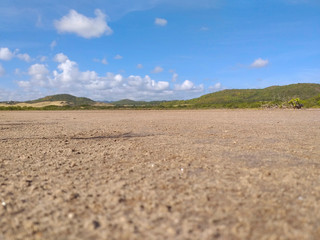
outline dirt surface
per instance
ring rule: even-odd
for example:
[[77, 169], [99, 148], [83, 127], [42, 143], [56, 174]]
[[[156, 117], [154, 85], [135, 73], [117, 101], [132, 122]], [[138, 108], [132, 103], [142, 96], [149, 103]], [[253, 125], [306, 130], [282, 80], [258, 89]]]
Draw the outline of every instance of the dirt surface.
[[289, 239], [320, 239], [320, 110], [196, 110], [192, 111], [118, 111], [0, 112], [0, 239], [69, 239]]

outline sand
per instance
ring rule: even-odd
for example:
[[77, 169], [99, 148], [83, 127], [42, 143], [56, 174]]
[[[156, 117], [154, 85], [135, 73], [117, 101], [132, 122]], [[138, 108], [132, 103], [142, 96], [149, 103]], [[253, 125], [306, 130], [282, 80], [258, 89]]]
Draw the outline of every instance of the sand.
[[58, 111], [0, 112], [0, 240], [11, 239], [154, 239], [320, 239], [320, 110], [207, 110], [173, 111], [124, 111]]

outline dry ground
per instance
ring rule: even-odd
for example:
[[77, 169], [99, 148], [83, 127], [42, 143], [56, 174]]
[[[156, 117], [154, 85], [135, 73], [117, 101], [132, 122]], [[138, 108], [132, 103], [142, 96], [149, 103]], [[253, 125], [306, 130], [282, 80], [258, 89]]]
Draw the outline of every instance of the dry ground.
[[320, 110], [196, 110], [192, 111], [122, 111], [0, 112], [0, 220], [0, 239], [60, 239], [246, 239], [320, 239]]

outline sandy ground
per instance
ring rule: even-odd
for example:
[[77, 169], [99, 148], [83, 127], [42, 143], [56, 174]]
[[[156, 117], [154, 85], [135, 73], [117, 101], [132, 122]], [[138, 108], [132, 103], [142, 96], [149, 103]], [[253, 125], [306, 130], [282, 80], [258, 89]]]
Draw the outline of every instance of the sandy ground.
[[196, 110], [192, 111], [118, 111], [0, 112], [0, 240], [16, 239], [187, 239], [320, 239], [320, 110]]

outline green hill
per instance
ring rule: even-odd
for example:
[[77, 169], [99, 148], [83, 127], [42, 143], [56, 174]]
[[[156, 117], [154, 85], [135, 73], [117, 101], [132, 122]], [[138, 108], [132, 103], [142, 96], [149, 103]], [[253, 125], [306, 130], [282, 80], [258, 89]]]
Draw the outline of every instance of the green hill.
[[46, 97], [38, 99], [31, 101], [26, 102], [28, 103], [32, 103], [47, 102], [51, 102], [57, 101], [66, 102], [68, 105], [73, 106], [92, 105], [96, 102], [88, 98], [82, 97], [76, 97], [72, 95], [68, 94], [58, 94], [56, 95], [46, 96]]
[[320, 95], [320, 84], [309, 84], [294, 84], [283, 86], [272, 86], [267, 88], [261, 89], [230, 89], [208, 94], [202, 96], [198, 98], [193, 99], [184, 101], [175, 101], [164, 103], [164, 107], [174, 106], [183, 107], [193, 107], [195, 108], [200, 107], [233, 108], [260, 107], [266, 105], [282, 105], [287, 103], [290, 99], [295, 98], [300, 98], [304, 105], [310, 106], [310, 101], [316, 103], [317, 96]]

